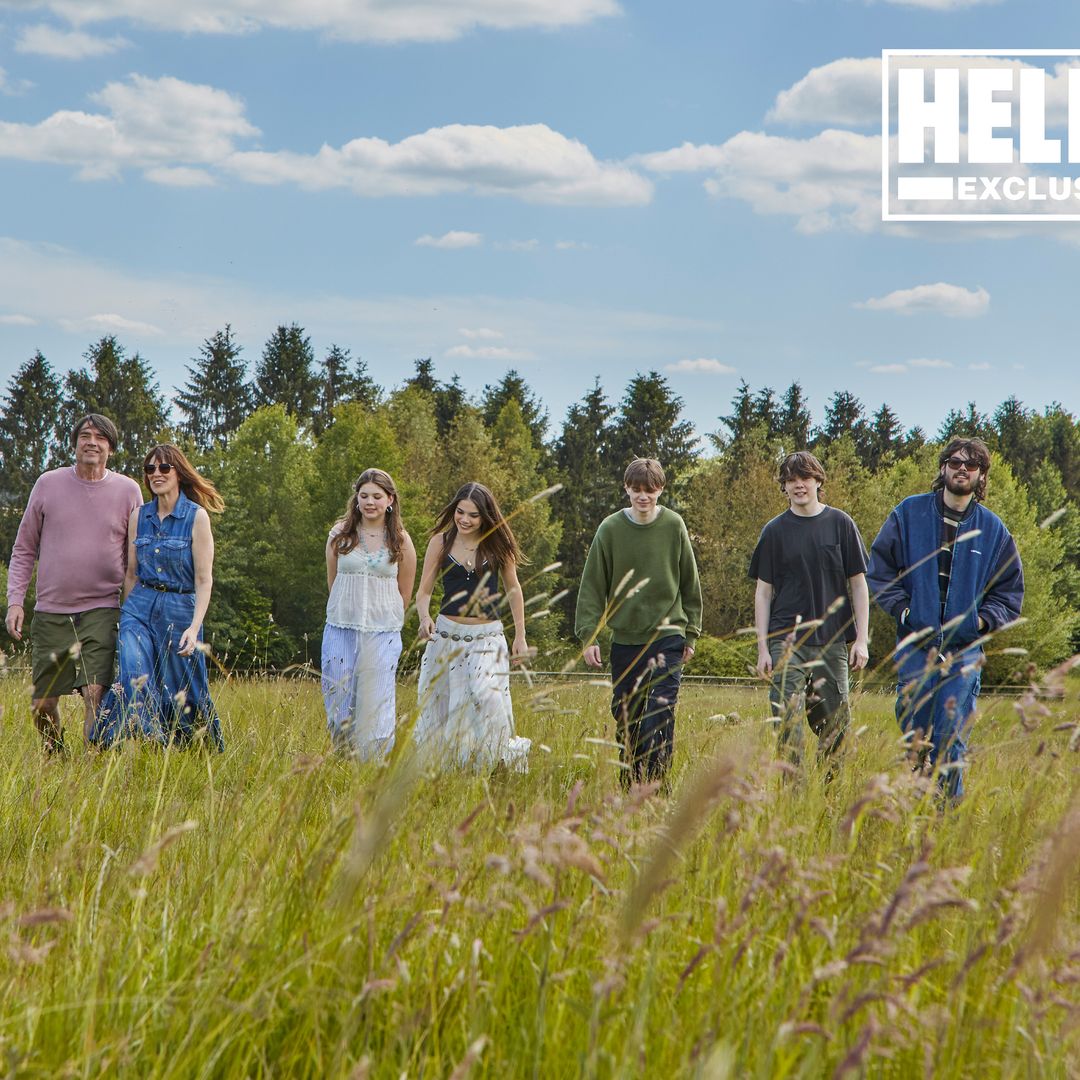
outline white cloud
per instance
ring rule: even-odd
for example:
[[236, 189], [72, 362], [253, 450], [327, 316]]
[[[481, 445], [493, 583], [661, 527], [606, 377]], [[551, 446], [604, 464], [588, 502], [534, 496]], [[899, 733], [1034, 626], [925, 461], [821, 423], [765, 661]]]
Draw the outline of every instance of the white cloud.
[[846, 224], [864, 232], [880, 228], [881, 137], [829, 128], [807, 140], [743, 131], [720, 145], [696, 145], [685, 143], [677, 149], [642, 155], [636, 161], [655, 172], [713, 171], [713, 176], [705, 181], [706, 190], [713, 196], [744, 199], [756, 213], [795, 215], [799, 231], [813, 233]]
[[27, 327], [37, 325], [37, 320], [25, 315], [19, 314], [8, 314], [4, 315], [0, 315], [0, 325], [5, 326], [14, 326]]
[[182, 3], [170, 3], [159, 0], [2, 0], [0, 7], [46, 9], [77, 26], [121, 18], [156, 29], [209, 34], [252, 32], [264, 28], [315, 31], [346, 41], [448, 41], [479, 28], [504, 29], [550, 29], [583, 24], [621, 11], [615, 0], [457, 0], [453, 3], [432, 3], [428, 0], [292, 0], [186, 0]]
[[932, 370], [950, 369], [954, 366], [952, 362], [946, 360], [934, 358], [917, 358], [899, 362], [895, 362], [880, 364], [872, 364], [866, 361], [856, 362], [856, 366], [868, 368], [871, 373], [893, 375], [909, 373], [911, 369]]
[[998, 3], [1001, 0], [883, 0], [883, 2], [896, 5], [914, 7], [928, 10], [941, 11], [948, 11], [959, 10], [978, 6]]
[[28, 80], [22, 79], [12, 80], [8, 75], [4, 68], [0, 67], [0, 94], [7, 96], [18, 96], [25, 93], [32, 88], [34, 84]]
[[293, 183], [312, 190], [345, 187], [362, 196], [411, 196], [463, 193], [512, 196], [533, 203], [589, 205], [642, 205], [652, 200], [652, 182], [624, 164], [596, 160], [585, 145], [542, 124], [505, 127], [451, 124], [390, 143], [380, 138], [361, 136], [338, 149], [324, 144], [316, 154], [252, 151], [233, 154], [223, 166], [243, 180], [267, 184]]
[[214, 176], [205, 170], [186, 166], [161, 166], [145, 169], [144, 176], [153, 182], [167, 186], [182, 187], [201, 187], [214, 186], [217, 182]]
[[526, 350], [512, 348], [501, 346], [474, 346], [461, 344], [451, 347], [444, 354], [447, 359], [474, 359], [516, 361], [530, 359], [533, 354]]
[[555, 249], [560, 251], [569, 250], [589, 250], [592, 246], [590, 243], [582, 241], [566, 240], [560, 240], [555, 243]]
[[451, 250], [479, 246], [482, 242], [482, 234], [473, 232], [458, 230], [451, 230], [438, 237], [426, 233], [414, 241], [414, 246], [429, 247]]
[[971, 318], [985, 315], [989, 308], [990, 294], [982, 287], [973, 290], [942, 282], [894, 291], [882, 297], [869, 299], [855, 304], [856, 308], [875, 311], [888, 311], [906, 315], [932, 313], [958, 318]]
[[967, 369], [971, 371], [985, 371], [992, 370], [993, 366], [988, 362], [976, 362], [967, 364]]
[[112, 82], [90, 98], [103, 112], [60, 110], [36, 124], [0, 123], [0, 157], [73, 165], [82, 179], [112, 178], [126, 168], [142, 168], [150, 180], [176, 186], [206, 185], [210, 177], [191, 170], [215, 167], [247, 183], [294, 184], [311, 191], [344, 188], [362, 196], [414, 196], [462, 193], [511, 196], [532, 203], [587, 205], [642, 205], [652, 200], [653, 183], [623, 163], [597, 161], [585, 145], [542, 124], [505, 127], [453, 124], [409, 136], [394, 144], [375, 137], [359, 137], [338, 148], [324, 145], [312, 155], [290, 151], [244, 151], [236, 142], [259, 135], [259, 130], [246, 118], [243, 101], [225, 91], [168, 77], [155, 79], [135, 74], [124, 82]]
[[520, 252], [528, 252], [535, 251], [539, 245], [539, 240], [534, 238], [523, 240], [514, 240], [503, 242], [498, 242], [495, 246], [500, 250], [504, 250]]
[[789, 88], [780, 92], [766, 117], [766, 122], [854, 126], [879, 126], [881, 119], [881, 58], [843, 58], [815, 68]]
[[187, 83], [171, 77], [155, 79], [133, 74], [126, 83], [111, 82], [91, 98], [106, 109], [101, 113], [61, 110], [37, 124], [0, 122], [0, 157], [75, 165], [82, 179], [101, 179], [115, 176], [125, 167], [157, 168], [179, 164], [211, 164], [233, 152], [235, 139], [259, 134], [246, 119], [242, 102], [226, 92], [209, 86]]
[[63, 328], [71, 332], [115, 333], [156, 337], [162, 336], [164, 332], [158, 327], [149, 323], [127, 318], [116, 313], [99, 313], [79, 319], [63, 318], [59, 320]]
[[496, 329], [485, 327], [478, 327], [476, 328], [459, 328], [458, 333], [462, 336], [470, 340], [495, 340], [500, 339], [504, 336], [502, 332]]
[[687, 359], [665, 365], [665, 370], [672, 373], [699, 373], [721, 375], [728, 375], [735, 374], [737, 369], [716, 359], [707, 358]]
[[65, 31], [47, 24], [37, 24], [23, 28], [15, 44], [16, 52], [45, 56], [57, 59], [79, 59], [107, 55], [130, 46], [130, 42], [123, 37], [117, 36], [106, 38], [93, 35], [79, 30]]
[[[107, 332], [126, 333], [83, 321], [101, 313], [120, 312], [126, 319], [161, 329], [162, 335], [145, 339], [146, 357], [157, 369], [163, 387], [185, 383], [186, 367], [204, 339], [230, 322], [249, 360], [258, 358], [266, 338], [286, 312], [300, 324], [313, 329], [323, 343], [361, 341], [375, 377], [390, 386], [401, 378], [401, 357], [437, 355], [457, 340], [480, 346], [503, 344], [498, 338], [465, 338], [460, 328], [497, 328], [499, 332], [559, 373], [550, 404], [558, 412], [587, 389], [593, 374], [603, 374], [611, 396], [622, 392], [626, 370], [648, 370], [658, 355], [694, 356], [695, 342], [714, 339], [728, 331], [718, 319], [686, 317], [644, 307], [597, 306], [580, 297], [565, 303], [520, 296], [461, 295], [450, 292], [411, 294], [330, 291], [311, 285], [302, 272], [280, 288], [249, 285], [243, 280], [218, 274], [132, 272], [96, 253], [92, 256], [51, 245], [0, 237], [0, 291], [4, 309], [37, 320], [34, 342], [50, 357], [77, 357], [90, 339]], [[457, 360], [478, 381], [469, 388], [479, 391], [493, 368], [513, 366], [527, 358], [514, 356]], [[9, 355], [0, 366], [0, 382], [12, 374], [20, 360]], [[125, 346], [143, 348], [145, 342], [135, 333]]]

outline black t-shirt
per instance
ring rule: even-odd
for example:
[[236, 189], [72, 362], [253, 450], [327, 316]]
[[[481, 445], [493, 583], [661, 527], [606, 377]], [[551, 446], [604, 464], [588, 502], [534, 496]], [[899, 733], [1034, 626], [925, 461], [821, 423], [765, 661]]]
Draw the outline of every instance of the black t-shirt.
[[[762, 532], [750, 562], [749, 577], [770, 583], [775, 589], [770, 613], [769, 636], [784, 635], [793, 630], [800, 615], [803, 623], [823, 617], [824, 623], [808, 636], [798, 635], [808, 644], [823, 645], [842, 640], [853, 641], [856, 635], [848, 590], [848, 578], [867, 572], [867, 552], [857, 528], [848, 514], [826, 505], [815, 517], [802, 517], [789, 510], [768, 522]], [[825, 615], [837, 597], [843, 601], [833, 613]]]

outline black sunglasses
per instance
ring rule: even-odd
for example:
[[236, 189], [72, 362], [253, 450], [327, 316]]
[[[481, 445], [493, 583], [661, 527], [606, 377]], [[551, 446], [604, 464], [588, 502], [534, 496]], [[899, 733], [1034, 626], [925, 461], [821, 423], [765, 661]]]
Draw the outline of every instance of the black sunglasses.
[[166, 462], [160, 462], [156, 463], [149, 463], [144, 466], [145, 475], [150, 476], [157, 472], [165, 476], [174, 469], [174, 465]]
[[965, 459], [954, 456], [947, 459], [945, 463], [954, 471], [964, 468], [970, 471], [979, 471], [980, 466], [977, 461]]

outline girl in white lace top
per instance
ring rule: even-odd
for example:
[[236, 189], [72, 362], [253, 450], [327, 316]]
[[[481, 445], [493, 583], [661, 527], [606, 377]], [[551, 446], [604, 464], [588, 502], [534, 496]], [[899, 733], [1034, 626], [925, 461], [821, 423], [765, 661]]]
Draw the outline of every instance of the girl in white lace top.
[[401, 525], [396, 486], [386, 471], [368, 468], [357, 479], [343, 518], [332, 527], [325, 549], [329, 595], [322, 647], [322, 687], [331, 737], [335, 748], [364, 760], [384, 755], [393, 746], [396, 702], [396, 671], [402, 648], [401, 631], [415, 580], [417, 559], [413, 542]]

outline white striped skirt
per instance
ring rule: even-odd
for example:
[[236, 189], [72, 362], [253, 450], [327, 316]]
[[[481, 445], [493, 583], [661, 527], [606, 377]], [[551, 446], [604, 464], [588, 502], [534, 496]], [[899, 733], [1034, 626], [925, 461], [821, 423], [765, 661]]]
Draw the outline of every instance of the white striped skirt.
[[324, 629], [322, 648], [322, 687], [329, 731], [334, 749], [367, 760], [383, 757], [393, 747], [396, 718], [396, 672], [402, 649], [401, 635], [398, 631], [366, 632], [327, 624]]

